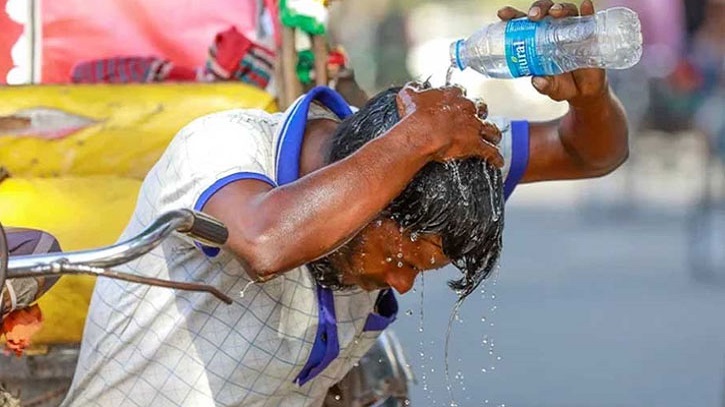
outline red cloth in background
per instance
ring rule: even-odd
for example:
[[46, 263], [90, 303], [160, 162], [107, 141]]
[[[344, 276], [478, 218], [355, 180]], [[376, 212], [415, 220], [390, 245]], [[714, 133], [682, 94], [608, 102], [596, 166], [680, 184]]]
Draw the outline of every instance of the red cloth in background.
[[209, 50], [209, 56], [206, 66], [206, 73], [214, 76], [207, 80], [238, 80], [265, 89], [274, 71], [274, 53], [270, 50], [253, 42], [242, 34], [234, 26], [217, 34], [212, 45]]
[[72, 67], [78, 62], [124, 56], [161, 56], [178, 66], [193, 67], [203, 66], [207, 57], [209, 45], [215, 34], [232, 26], [251, 39], [256, 41], [257, 9], [257, 0], [215, 0], [206, 2], [191, 0], [93, 0], [56, 0], [41, 2], [42, 28], [42, 83], [64, 83], [70, 81]]
[[10, 19], [6, 13], [6, 5], [9, 0], [0, 0], [0, 84], [5, 84], [8, 72], [11, 70], [14, 65], [11, 56], [11, 51], [12, 47], [18, 40], [23, 31], [23, 27]]
[[71, 77], [73, 83], [137, 83], [175, 81], [241, 81], [265, 89], [270, 81], [274, 68], [274, 54], [269, 50], [255, 43], [246, 37], [234, 27], [230, 28], [217, 34], [209, 48], [207, 62], [204, 67], [185, 67], [160, 57], [123, 56], [82, 61], [73, 67]]
[[116, 57], [82, 62], [74, 66], [71, 77], [73, 83], [140, 83], [170, 81], [194, 81], [199, 79], [195, 69], [184, 67], [178, 67], [171, 62], [160, 58], [152, 57]]

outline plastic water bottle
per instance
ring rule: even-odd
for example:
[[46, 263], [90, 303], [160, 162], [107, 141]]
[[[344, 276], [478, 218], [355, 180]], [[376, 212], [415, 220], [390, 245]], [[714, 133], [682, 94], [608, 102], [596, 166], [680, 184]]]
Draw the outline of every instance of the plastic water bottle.
[[499, 78], [513, 78], [527, 76], [555, 75], [587, 67], [614, 69], [625, 69], [634, 66], [640, 59], [642, 52], [641, 24], [636, 13], [628, 8], [616, 7], [597, 12], [593, 15], [555, 19], [548, 17], [538, 22], [530, 21], [527, 17], [487, 25], [468, 38], [459, 40], [450, 45], [451, 64], [461, 70], [469, 67], [488, 77]]

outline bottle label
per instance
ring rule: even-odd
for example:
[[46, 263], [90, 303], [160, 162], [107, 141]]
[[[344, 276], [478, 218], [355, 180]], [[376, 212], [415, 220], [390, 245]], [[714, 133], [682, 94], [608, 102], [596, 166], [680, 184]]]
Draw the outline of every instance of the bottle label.
[[531, 21], [525, 17], [509, 21], [506, 26], [505, 37], [505, 54], [508, 67], [513, 77], [521, 77], [535, 75], [544, 75], [545, 72], [540, 61], [536, 46], [536, 31], [541, 23]]

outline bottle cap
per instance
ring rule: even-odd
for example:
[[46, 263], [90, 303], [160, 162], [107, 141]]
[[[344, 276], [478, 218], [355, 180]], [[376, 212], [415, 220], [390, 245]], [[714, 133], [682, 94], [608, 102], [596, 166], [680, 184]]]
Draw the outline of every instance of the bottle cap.
[[452, 57], [452, 63], [460, 70], [465, 70], [466, 66], [463, 61], [460, 54], [462, 48], [464, 44], [464, 39], [460, 39], [451, 44], [452, 52], [451, 51]]

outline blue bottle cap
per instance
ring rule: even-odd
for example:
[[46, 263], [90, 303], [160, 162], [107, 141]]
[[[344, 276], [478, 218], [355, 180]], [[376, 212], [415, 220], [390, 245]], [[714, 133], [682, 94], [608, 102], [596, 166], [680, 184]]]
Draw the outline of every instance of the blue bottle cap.
[[465, 66], [462, 61], [460, 55], [461, 48], [465, 40], [461, 39], [455, 42], [455, 59], [456, 65], [460, 70], [464, 70]]

